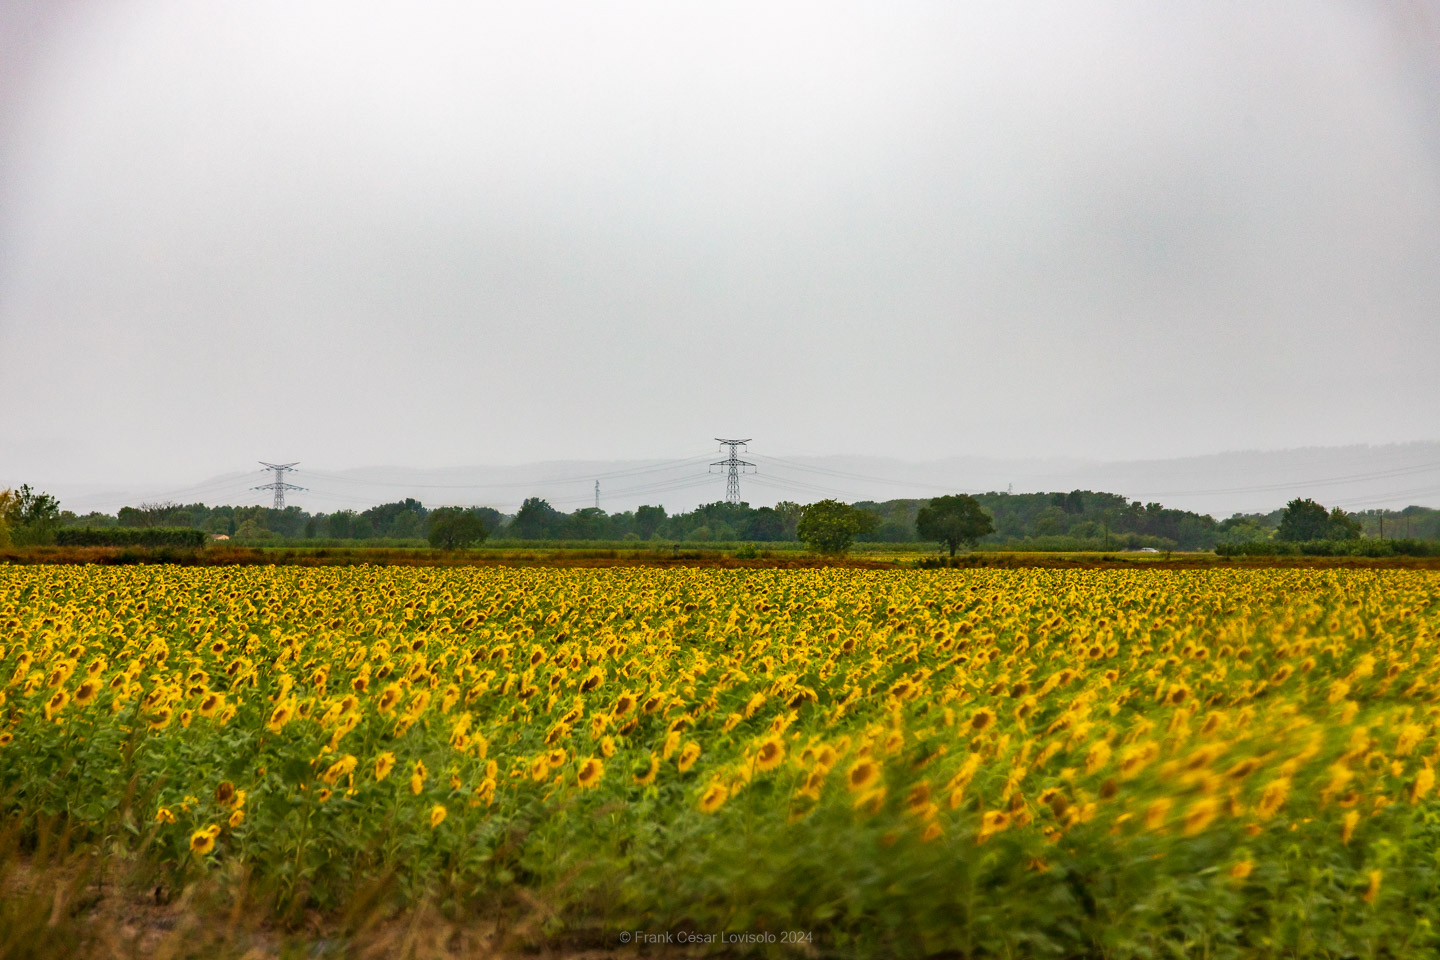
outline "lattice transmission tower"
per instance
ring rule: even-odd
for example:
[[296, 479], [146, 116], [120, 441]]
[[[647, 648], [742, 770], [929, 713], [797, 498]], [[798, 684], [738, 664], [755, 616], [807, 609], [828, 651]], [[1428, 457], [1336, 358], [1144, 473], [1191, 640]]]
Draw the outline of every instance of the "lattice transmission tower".
[[250, 488], [254, 490], [268, 490], [273, 491], [273, 508], [277, 510], [285, 510], [285, 490], [303, 491], [309, 489], [283, 481], [283, 477], [285, 473], [293, 471], [298, 461], [285, 464], [276, 464], [260, 461], [265, 468], [274, 472], [274, 482]]
[[737, 448], [744, 447], [750, 439], [729, 439], [715, 438], [721, 445], [729, 447], [729, 457], [724, 460], [712, 463], [710, 467], [723, 466], [728, 468], [725, 501], [729, 503], [740, 503], [739, 479], [745, 468], [755, 468], [755, 464], [736, 458]]

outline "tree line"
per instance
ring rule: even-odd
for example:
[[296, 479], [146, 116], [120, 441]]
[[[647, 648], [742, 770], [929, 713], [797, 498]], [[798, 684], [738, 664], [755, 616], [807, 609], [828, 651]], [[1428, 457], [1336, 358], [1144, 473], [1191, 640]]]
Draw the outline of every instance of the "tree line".
[[[513, 515], [488, 507], [429, 507], [411, 497], [361, 510], [310, 513], [296, 506], [280, 510], [259, 506], [152, 503], [123, 507], [115, 514], [78, 514], [62, 509], [56, 498], [26, 486], [0, 493], [0, 546], [50, 543], [61, 528], [190, 528], [244, 542], [285, 541], [425, 541], [448, 548], [492, 538], [519, 541], [553, 541], [818, 543], [816, 531], [846, 531], [850, 542], [896, 543], [933, 542], [955, 549], [967, 544], [1024, 549], [1122, 549], [1203, 550], [1269, 542], [1341, 541], [1364, 537], [1440, 539], [1440, 511], [1414, 506], [1398, 511], [1347, 512], [1300, 498], [1269, 514], [1237, 514], [1221, 522], [1203, 514], [1133, 501], [1119, 494], [1083, 490], [1032, 494], [988, 493], [972, 496], [856, 502], [840, 512], [832, 499], [808, 505], [785, 501], [772, 506], [719, 502], [672, 514], [658, 504], [612, 513], [591, 506], [564, 513], [539, 497], [528, 498]], [[828, 544], [840, 533], [821, 535]], [[812, 521], [801, 528], [808, 511]]]

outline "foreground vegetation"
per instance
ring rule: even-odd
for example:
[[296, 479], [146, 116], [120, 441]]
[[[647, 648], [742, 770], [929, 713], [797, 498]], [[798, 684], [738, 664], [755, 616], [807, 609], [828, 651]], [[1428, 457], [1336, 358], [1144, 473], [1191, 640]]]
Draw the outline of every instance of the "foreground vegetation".
[[[1439, 805], [1435, 794], [1440, 574], [1420, 570], [958, 571], [167, 567], [0, 566], [0, 806], [23, 852], [63, 834], [67, 848], [144, 864], [156, 900], [212, 904], [217, 917], [262, 917], [278, 937], [329, 917], [339, 941], [420, 910], [463, 929], [524, 916], [509, 932], [524, 941], [615, 946], [619, 930], [806, 931], [822, 953], [991, 956], [1402, 956], [1435, 950], [1440, 921]], [[82, 920], [104, 894], [53, 901]]]

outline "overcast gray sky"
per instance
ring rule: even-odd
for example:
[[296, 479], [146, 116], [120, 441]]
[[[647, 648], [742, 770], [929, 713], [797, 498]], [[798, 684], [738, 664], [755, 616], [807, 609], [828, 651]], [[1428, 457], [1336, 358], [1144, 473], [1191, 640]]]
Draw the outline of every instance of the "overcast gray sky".
[[1440, 2], [992, 3], [648, 3], [6, 2], [0, 5], [0, 480], [185, 484], [268, 459], [320, 466], [510, 464], [552, 459], [687, 458], [717, 435], [751, 437], [775, 454], [1149, 459], [1232, 450], [1440, 439]]

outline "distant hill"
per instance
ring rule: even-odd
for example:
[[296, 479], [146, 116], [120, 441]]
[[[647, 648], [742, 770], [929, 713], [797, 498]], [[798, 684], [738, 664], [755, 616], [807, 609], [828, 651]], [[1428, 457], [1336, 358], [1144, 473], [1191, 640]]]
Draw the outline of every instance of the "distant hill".
[[[762, 442], [752, 443], [747, 457], [758, 469], [741, 477], [742, 498], [756, 506], [784, 500], [807, 502], [829, 497], [850, 501], [929, 497], [952, 492], [1042, 492], [1081, 489], [1119, 493], [1129, 498], [1224, 517], [1237, 512], [1270, 512], [1296, 496], [1312, 497], [1329, 506], [1358, 510], [1374, 507], [1440, 506], [1440, 441], [1374, 446], [1316, 447], [1276, 451], [1238, 451], [1174, 459], [1102, 462], [1074, 459], [1014, 459], [960, 456], [926, 462], [859, 456], [774, 456], [766, 453]], [[291, 494], [288, 501], [313, 512], [358, 509], [410, 496], [430, 506], [450, 504], [487, 505], [512, 513], [527, 496], [541, 496], [562, 512], [594, 504], [596, 480], [600, 482], [600, 507], [611, 512], [657, 503], [675, 512], [724, 498], [725, 472], [708, 464], [723, 458], [719, 452], [682, 460], [557, 461], [509, 466], [478, 466], [428, 469], [393, 466], [330, 468], [304, 462], [288, 479], [309, 489]], [[221, 474], [188, 487], [151, 488], [55, 483], [44, 486], [77, 514], [158, 500], [240, 504], [268, 503], [268, 494], [248, 489], [270, 479], [258, 469]]]

